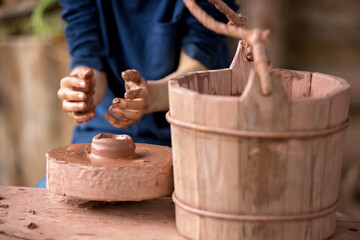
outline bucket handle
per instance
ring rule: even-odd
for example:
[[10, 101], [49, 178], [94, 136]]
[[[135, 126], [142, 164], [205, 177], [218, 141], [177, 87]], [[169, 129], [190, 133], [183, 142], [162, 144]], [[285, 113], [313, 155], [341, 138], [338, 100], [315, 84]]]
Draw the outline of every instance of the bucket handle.
[[250, 30], [245, 28], [244, 17], [240, 14], [236, 13], [221, 0], [207, 0], [215, 5], [217, 9], [224, 13], [232, 24], [225, 24], [217, 21], [210, 16], [197, 5], [195, 0], [183, 0], [185, 5], [191, 13], [196, 18], [207, 28], [217, 33], [240, 39], [243, 39], [252, 46], [255, 69], [259, 76], [260, 80], [261, 91], [263, 95], [271, 95], [272, 91], [271, 76], [271, 65], [266, 51], [265, 42], [267, 37], [270, 32], [268, 29], [264, 30], [255, 28]]

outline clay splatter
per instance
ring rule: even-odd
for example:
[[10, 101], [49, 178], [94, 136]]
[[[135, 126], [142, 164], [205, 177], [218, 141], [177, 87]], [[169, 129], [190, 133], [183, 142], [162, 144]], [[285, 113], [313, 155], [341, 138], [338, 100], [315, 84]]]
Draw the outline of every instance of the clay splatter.
[[34, 223], [32, 222], [28, 224], [27, 227], [27, 228], [32, 229], [38, 228], [38, 226]]

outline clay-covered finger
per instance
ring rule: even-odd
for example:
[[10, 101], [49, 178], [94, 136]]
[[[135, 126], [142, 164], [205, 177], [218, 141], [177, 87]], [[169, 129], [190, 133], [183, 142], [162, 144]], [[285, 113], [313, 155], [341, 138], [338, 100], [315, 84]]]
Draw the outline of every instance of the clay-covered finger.
[[126, 119], [121, 119], [117, 118], [111, 114], [110, 113], [106, 113], [104, 116], [104, 117], [109, 123], [115, 127], [125, 129], [131, 125], [135, 123], [137, 123], [137, 121], [130, 120]]
[[94, 72], [91, 68], [85, 67], [87, 68], [84, 68], [77, 73], [77, 76], [81, 79], [85, 80], [86, 84], [86, 92], [90, 91], [94, 89], [95, 89], [96, 81], [95, 82]]
[[61, 79], [60, 84], [61, 88], [78, 88], [83, 89], [87, 88], [87, 82], [84, 80], [74, 76], [68, 76]]
[[143, 114], [144, 113], [140, 110], [133, 110], [120, 108], [119, 106], [113, 105], [111, 107], [110, 105], [109, 111], [113, 114], [119, 117], [127, 119], [136, 121], [140, 120]]
[[64, 88], [66, 89], [60, 89], [58, 92], [58, 97], [63, 100], [72, 101], [85, 101], [86, 99], [86, 94], [83, 92], [75, 91], [70, 89]]
[[94, 75], [94, 73], [92, 69], [88, 67], [85, 67], [78, 72], [78, 76], [83, 79], [89, 79], [93, 77]]
[[137, 98], [133, 100], [128, 99], [116, 98], [115, 98], [112, 103], [115, 105], [121, 107], [119, 108], [123, 108], [135, 110], [141, 110], [145, 108], [146, 108], [147, 104], [143, 98]]
[[87, 122], [92, 119], [96, 116], [96, 114], [94, 110], [89, 110], [91, 111], [83, 112], [69, 112], [69, 115], [74, 119], [75, 123], [79, 123], [78, 124]]
[[140, 84], [132, 82], [125, 82], [125, 90], [127, 91], [140, 88], [142, 86], [139, 86]]
[[134, 82], [140, 82], [142, 80], [142, 76], [138, 71], [133, 69], [128, 69], [130, 70], [123, 71], [121, 75], [125, 82], [129, 81]]
[[86, 103], [84, 102], [75, 102], [63, 101], [62, 106], [62, 107], [64, 111], [73, 112], [81, 112], [85, 110], [86, 108]]
[[127, 91], [124, 95], [125, 99], [128, 99], [133, 100], [137, 98], [147, 98], [149, 96], [149, 92], [147, 88], [135, 88], [137, 89], [132, 89]]
[[141, 88], [136, 88], [138, 89], [133, 89], [126, 91], [126, 93], [124, 95], [125, 99], [129, 99], [132, 100], [139, 97], [139, 93], [141, 92]]

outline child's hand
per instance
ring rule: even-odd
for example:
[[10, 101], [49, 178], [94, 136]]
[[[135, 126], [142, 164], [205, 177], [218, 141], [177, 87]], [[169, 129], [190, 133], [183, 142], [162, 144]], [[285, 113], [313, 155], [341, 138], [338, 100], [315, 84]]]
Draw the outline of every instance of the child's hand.
[[62, 104], [63, 110], [68, 112], [69, 115], [73, 118], [76, 123], [81, 123], [86, 122], [90, 120], [96, 116], [94, 109], [93, 98], [95, 91], [95, 82], [94, 73], [92, 69], [87, 67], [77, 67], [72, 71], [71, 75], [65, 77], [61, 79], [60, 88], [57, 93], [59, 98], [62, 100]]
[[[124, 129], [135, 123], [139, 122], [144, 114], [148, 112], [148, 108], [150, 100], [150, 94], [148, 85], [146, 81], [137, 70], [128, 70], [121, 73], [125, 83], [125, 87], [126, 91], [124, 99], [120, 98], [115, 98], [112, 103], [113, 103], [108, 110], [112, 113], [106, 113], [104, 116], [113, 126]], [[119, 117], [121, 118], [116, 118], [115, 116]]]

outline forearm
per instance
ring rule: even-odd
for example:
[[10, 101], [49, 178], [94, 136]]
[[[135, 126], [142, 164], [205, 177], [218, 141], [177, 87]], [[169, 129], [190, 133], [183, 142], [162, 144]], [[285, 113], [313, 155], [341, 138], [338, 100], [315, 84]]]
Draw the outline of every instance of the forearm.
[[181, 51], [180, 55], [179, 64], [177, 70], [164, 78], [156, 81], [148, 81], [150, 94], [151, 98], [150, 99], [149, 112], [165, 111], [169, 109], [168, 85], [168, 81], [173, 78], [183, 75], [190, 72], [197, 71], [208, 70], [205, 66], [198, 61], [188, 56], [185, 52]]
[[105, 72], [99, 71], [94, 69], [94, 73], [96, 82], [94, 100], [94, 105], [97, 106], [103, 99], [105, 97], [108, 86], [107, 76]]

